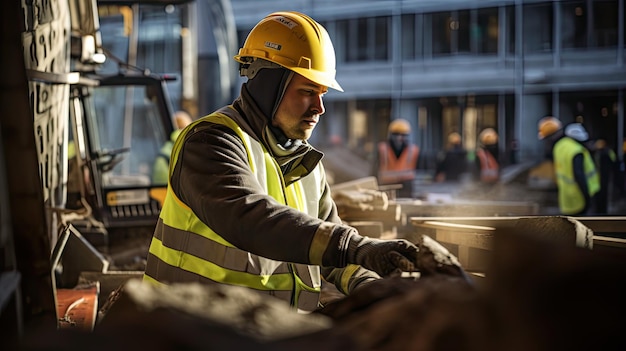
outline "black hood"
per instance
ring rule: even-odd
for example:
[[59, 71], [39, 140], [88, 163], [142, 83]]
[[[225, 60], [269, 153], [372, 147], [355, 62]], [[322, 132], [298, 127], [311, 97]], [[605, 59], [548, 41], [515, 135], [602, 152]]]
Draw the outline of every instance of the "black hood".
[[271, 121], [282, 99], [291, 71], [281, 67], [282, 68], [260, 69], [254, 78], [248, 80], [244, 85], [244, 89], [246, 89], [249, 95], [254, 101], [268, 121]]

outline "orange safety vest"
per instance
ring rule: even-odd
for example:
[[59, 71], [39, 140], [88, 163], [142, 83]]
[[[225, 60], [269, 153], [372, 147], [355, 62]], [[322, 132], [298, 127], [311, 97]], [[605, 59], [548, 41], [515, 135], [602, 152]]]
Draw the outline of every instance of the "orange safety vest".
[[480, 161], [481, 170], [480, 171], [480, 178], [482, 182], [492, 183], [498, 181], [499, 177], [499, 165], [497, 161], [491, 153], [481, 148], [479, 148], [476, 153]]
[[386, 141], [379, 143], [379, 162], [378, 181], [383, 184], [391, 184], [415, 179], [415, 171], [419, 154], [419, 147], [413, 144], [408, 145], [402, 152], [400, 156], [397, 159], [393, 150]]

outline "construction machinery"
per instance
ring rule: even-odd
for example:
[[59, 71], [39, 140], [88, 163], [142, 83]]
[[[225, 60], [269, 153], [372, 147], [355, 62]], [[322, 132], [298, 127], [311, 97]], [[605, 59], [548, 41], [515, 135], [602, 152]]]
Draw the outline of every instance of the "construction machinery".
[[[172, 108], [169, 102], [166, 87], [168, 77], [140, 74], [121, 74], [112, 76], [89, 76], [94, 85], [73, 84], [70, 91], [70, 111], [71, 131], [68, 145], [75, 150], [68, 150], [69, 169], [67, 207], [76, 211], [64, 211], [63, 219], [73, 224], [96, 245], [106, 246], [108, 239], [116, 232], [123, 231], [127, 236], [134, 232], [151, 232], [160, 210], [160, 200], [167, 184], [153, 184], [151, 180], [152, 164], [159, 154], [160, 149], [173, 131], [173, 125], [171, 120]], [[124, 101], [124, 104], [112, 104], [111, 101]]]

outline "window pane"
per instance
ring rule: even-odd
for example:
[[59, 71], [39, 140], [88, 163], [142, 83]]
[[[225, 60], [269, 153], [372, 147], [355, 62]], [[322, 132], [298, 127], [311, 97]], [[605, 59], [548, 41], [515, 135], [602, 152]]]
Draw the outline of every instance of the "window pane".
[[368, 57], [367, 53], [368, 49], [368, 41], [367, 18], [359, 18], [357, 21], [357, 25], [354, 29], [357, 31], [350, 37], [357, 37], [357, 45], [356, 49], [357, 53], [356, 60], [359, 61], [365, 61]]
[[451, 34], [450, 27], [452, 19], [449, 12], [442, 12], [440, 13], [434, 13], [431, 15], [432, 19], [432, 49], [434, 55], [446, 54], [450, 54], [450, 36]]
[[471, 40], [476, 37], [481, 35], [480, 30], [474, 23], [470, 23], [471, 21], [470, 10], [465, 10], [463, 11], [459, 11], [456, 17], [456, 21], [452, 20], [451, 25], [452, 33], [456, 32], [457, 40], [457, 52], [461, 52], [466, 53], [470, 52]]
[[570, 1], [562, 4], [561, 11], [562, 15], [561, 21], [562, 43], [562, 48], [583, 48], [587, 47], [587, 8], [584, 1]]
[[595, 47], [617, 47], [618, 34], [618, 4], [616, 0], [611, 0], [607, 1], [595, 1], [593, 4], [593, 19], [594, 23], [593, 27], [593, 38]]
[[498, 22], [498, 9], [496, 8], [478, 9], [478, 26], [480, 30], [477, 37], [477, 49], [479, 53], [497, 53], [498, 45], [498, 37], [499, 33]]
[[548, 3], [546, 4], [534, 4], [524, 6], [523, 13], [523, 18], [524, 52], [547, 52], [551, 51], [553, 47], [552, 43], [553, 29], [553, 12], [552, 3]]
[[375, 40], [373, 49], [374, 55], [373, 60], [387, 60], [389, 56], [388, 53], [389, 41], [388, 37], [389, 29], [388, 31], [389, 23], [389, 17], [378, 17], [374, 19], [375, 27], [375, 32], [374, 36]]
[[410, 60], [415, 59], [415, 35], [418, 33], [415, 27], [415, 15], [411, 14], [406, 15], [401, 15], [401, 33], [400, 42], [401, 58], [404, 60]]
[[350, 49], [349, 26], [347, 20], [340, 20], [336, 22], [335, 31], [336, 29], [336, 35], [334, 39], [335, 50], [337, 55], [337, 60], [341, 62], [350, 61], [351, 57], [350, 55], [351, 51]]
[[516, 48], [516, 18], [515, 7], [511, 6], [506, 6], [507, 33], [508, 37], [506, 41], [507, 48], [507, 52], [514, 55]]

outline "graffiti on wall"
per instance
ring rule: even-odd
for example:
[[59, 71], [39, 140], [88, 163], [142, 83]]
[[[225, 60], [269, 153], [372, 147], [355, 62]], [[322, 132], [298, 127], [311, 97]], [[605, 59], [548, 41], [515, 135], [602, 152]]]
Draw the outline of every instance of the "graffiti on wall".
[[[44, 200], [52, 206], [61, 206], [64, 202], [64, 191], [62, 185], [67, 176], [65, 157], [67, 152], [62, 145], [66, 145], [67, 135], [67, 118], [69, 110], [69, 85], [31, 80], [29, 84], [29, 98], [32, 108], [36, 143], [39, 160], [39, 167], [43, 190]], [[25, 29], [22, 37], [25, 65], [27, 69], [43, 72], [63, 74], [69, 73], [70, 67], [70, 20], [67, 0], [22, 0], [25, 21], [24, 25]]]

